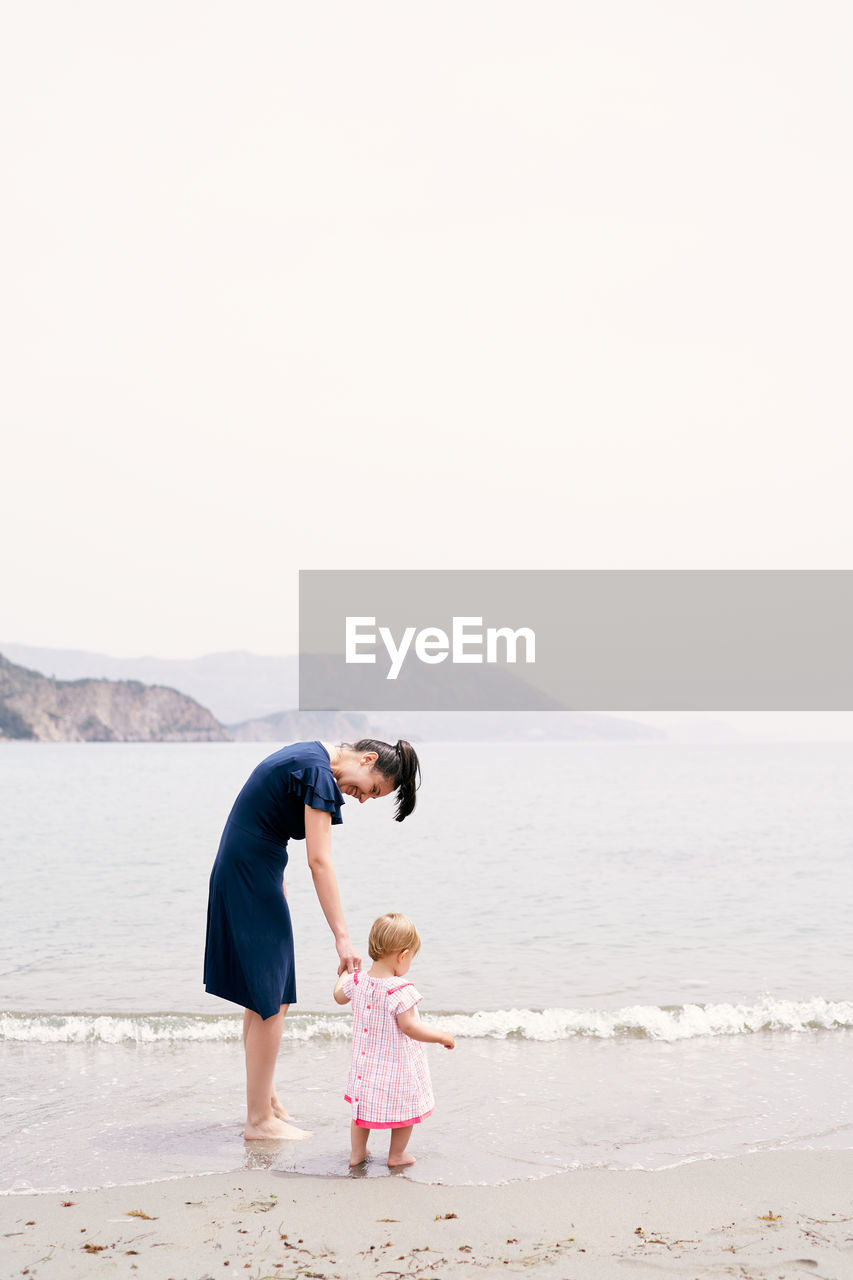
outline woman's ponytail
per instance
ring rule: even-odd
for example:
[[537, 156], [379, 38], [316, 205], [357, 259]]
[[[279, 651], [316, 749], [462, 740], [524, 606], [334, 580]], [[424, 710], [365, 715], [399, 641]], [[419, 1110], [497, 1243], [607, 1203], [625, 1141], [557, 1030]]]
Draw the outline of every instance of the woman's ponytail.
[[416, 791], [420, 784], [420, 767], [417, 755], [411, 744], [404, 740], [399, 740], [396, 745], [395, 750], [400, 763], [400, 773], [399, 792], [397, 806], [395, 813], [395, 821], [401, 821], [414, 811], [416, 803]]

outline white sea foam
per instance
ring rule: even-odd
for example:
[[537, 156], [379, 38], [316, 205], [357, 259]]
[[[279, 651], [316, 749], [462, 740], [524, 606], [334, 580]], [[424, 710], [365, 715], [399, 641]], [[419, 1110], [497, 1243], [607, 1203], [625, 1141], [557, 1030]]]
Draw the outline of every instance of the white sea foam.
[[778, 1031], [797, 1032], [853, 1027], [853, 1001], [828, 1001], [822, 998], [796, 1002], [767, 997], [753, 1005], [723, 1003], [703, 1005], [699, 1004], [665, 1007], [646, 1005], [629, 1006], [614, 1011], [555, 1009], [541, 1011], [519, 1010], [484, 1012], [442, 1019], [454, 1035], [551, 1041], [580, 1037], [603, 1038], [629, 1037], [673, 1041], [704, 1037]]
[[[564, 1009], [482, 1011], [471, 1014], [430, 1014], [431, 1018], [460, 1038], [556, 1041], [577, 1038], [641, 1038], [665, 1041], [772, 1032], [799, 1032], [853, 1028], [853, 1001], [829, 1001], [820, 997], [805, 1001], [789, 1001], [766, 997], [755, 1004], [690, 1004], [669, 1007], [634, 1005], [613, 1011]], [[224, 1042], [240, 1040], [242, 1029], [241, 1017], [180, 1014], [39, 1014], [0, 1012], [0, 1041], [43, 1043], [99, 1043]], [[350, 1030], [349, 1014], [292, 1014], [286, 1021], [285, 1037], [295, 1041], [348, 1038]]]
[[147, 1014], [127, 1015], [79, 1013], [59, 1014], [26, 1014], [0, 1013], [0, 1041], [19, 1041], [48, 1044], [97, 1042], [111, 1044], [126, 1042], [147, 1043], [189, 1041], [226, 1041], [240, 1038], [242, 1031], [242, 1019], [227, 1016], [211, 1017], [188, 1015]]

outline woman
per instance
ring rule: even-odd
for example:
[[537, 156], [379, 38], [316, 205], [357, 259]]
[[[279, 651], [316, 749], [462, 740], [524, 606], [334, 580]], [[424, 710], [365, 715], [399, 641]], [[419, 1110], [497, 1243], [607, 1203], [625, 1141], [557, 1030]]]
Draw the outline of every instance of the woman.
[[226, 824], [210, 880], [204, 976], [206, 991], [244, 1006], [243, 1036], [247, 1081], [246, 1139], [300, 1139], [311, 1135], [292, 1125], [274, 1090], [274, 1072], [287, 1008], [296, 1000], [292, 930], [283, 876], [289, 839], [306, 839], [308, 861], [318, 899], [335, 938], [340, 974], [360, 968], [361, 961], [349, 939], [331, 855], [331, 826], [340, 823], [344, 794], [363, 802], [399, 790], [395, 818], [400, 822], [414, 810], [420, 777], [418, 757], [409, 742], [399, 741], [395, 747], [371, 738], [331, 747], [318, 741], [295, 743], [274, 753], [257, 766], [238, 796]]

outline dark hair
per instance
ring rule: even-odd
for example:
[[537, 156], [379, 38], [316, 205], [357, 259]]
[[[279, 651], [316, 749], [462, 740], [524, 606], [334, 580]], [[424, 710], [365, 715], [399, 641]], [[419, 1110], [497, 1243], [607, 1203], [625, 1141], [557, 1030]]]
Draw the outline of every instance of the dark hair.
[[375, 752], [378, 757], [374, 765], [375, 770], [392, 781], [394, 789], [399, 791], [394, 817], [396, 821], [401, 822], [414, 811], [416, 803], [416, 792], [422, 778], [417, 754], [409, 742], [401, 740], [394, 746], [379, 740], [364, 738], [353, 744], [346, 743], [340, 744], [357, 752]]

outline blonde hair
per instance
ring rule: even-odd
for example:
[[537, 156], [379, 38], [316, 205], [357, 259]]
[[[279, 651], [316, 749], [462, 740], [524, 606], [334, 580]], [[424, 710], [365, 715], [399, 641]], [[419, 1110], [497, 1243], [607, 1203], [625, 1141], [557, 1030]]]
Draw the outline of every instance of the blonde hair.
[[421, 945], [420, 937], [414, 923], [405, 914], [392, 912], [379, 917], [371, 927], [368, 943], [368, 948], [371, 959], [378, 960], [383, 956], [407, 950], [416, 955]]

